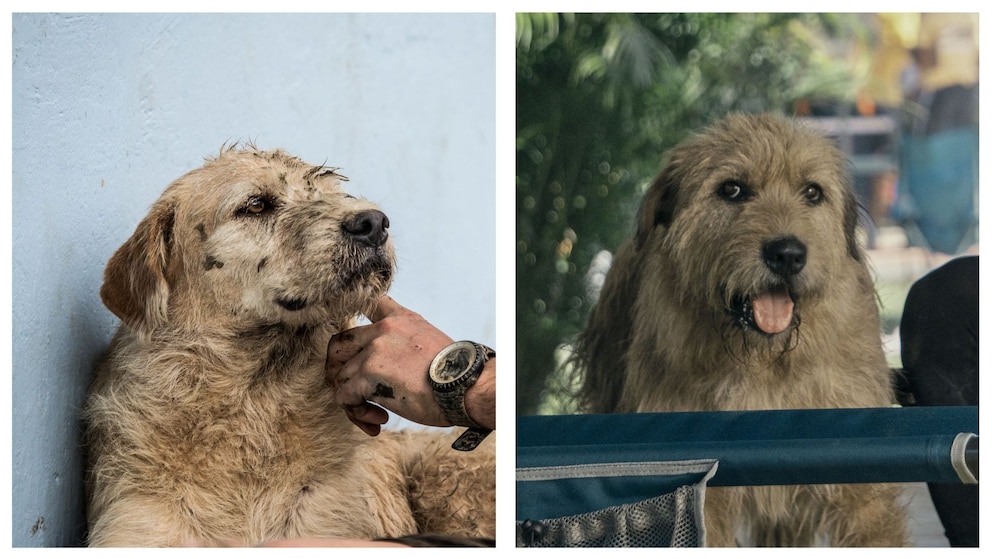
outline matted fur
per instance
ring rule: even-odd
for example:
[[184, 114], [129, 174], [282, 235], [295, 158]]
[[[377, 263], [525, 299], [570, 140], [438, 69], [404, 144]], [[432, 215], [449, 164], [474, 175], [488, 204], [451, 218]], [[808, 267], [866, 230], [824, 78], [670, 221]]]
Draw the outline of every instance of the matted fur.
[[418, 533], [494, 537], [494, 442], [467, 453], [450, 450], [454, 433], [387, 433], [371, 439], [351, 424], [335, 402], [323, 372], [328, 338], [370, 309], [392, 280], [394, 259], [387, 218], [371, 203], [346, 194], [335, 169], [310, 165], [281, 151], [262, 151], [250, 146], [223, 148], [220, 155], [171, 184], [108, 264], [100, 296], [123, 322], [98, 370], [84, 410], [87, 424], [89, 543], [93, 546], [244, 545], [285, 538], [316, 537], [373, 538]]
[[[618, 251], [588, 325], [578, 343], [576, 363], [584, 378], [579, 400], [587, 411], [598, 413], [868, 407], [884, 407], [895, 403], [890, 375], [880, 342], [880, 327], [872, 279], [856, 237], [858, 207], [848, 181], [842, 154], [826, 140], [781, 117], [729, 115], [674, 149], [641, 204], [634, 235]], [[896, 501], [900, 488], [891, 485], [713, 488], [707, 491], [706, 512], [709, 542], [714, 545], [904, 545], [905, 515]], [[785, 331], [767, 334], [757, 328], [741, 304], [773, 291], [787, 291], [795, 307]], [[800, 271], [778, 274], [767, 261], [768, 245], [784, 239], [792, 248], [803, 248]]]

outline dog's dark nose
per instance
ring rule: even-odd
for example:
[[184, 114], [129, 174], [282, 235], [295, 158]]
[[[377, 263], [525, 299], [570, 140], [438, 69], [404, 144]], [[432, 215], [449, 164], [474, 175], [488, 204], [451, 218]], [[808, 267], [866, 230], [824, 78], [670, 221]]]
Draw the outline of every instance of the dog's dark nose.
[[346, 219], [342, 225], [344, 232], [356, 241], [374, 247], [382, 246], [388, 238], [389, 219], [383, 212], [376, 210], [368, 210], [356, 214]]
[[807, 249], [804, 243], [793, 237], [784, 237], [765, 243], [762, 251], [765, 264], [772, 272], [784, 277], [796, 276], [804, 267], [807, 259]]

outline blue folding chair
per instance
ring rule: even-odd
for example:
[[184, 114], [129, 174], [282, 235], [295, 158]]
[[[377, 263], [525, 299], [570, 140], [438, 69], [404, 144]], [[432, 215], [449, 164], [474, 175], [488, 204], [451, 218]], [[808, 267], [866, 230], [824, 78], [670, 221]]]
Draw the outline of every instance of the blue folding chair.
[[912, 407], [900, 408], [545, 416], [520, 417], [517, 423], [517, 545], [526, 547], [705, 546], [702, 504], [707, 486], [912, 482], [977, 483], [978, 453], [978, 407]]

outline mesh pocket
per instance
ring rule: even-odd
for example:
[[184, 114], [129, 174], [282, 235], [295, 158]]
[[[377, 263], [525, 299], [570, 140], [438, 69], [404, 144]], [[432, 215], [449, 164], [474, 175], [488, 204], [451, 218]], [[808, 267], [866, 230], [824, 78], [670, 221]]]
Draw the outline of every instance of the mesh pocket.
[[517, 547], [698, 547], [704, 544], [703, 528], [700, 524], [703, 493], [694, 486], [683, 486], [667, 494], [634, 503], [610, 507], [587, 513], [536, 521], [528, 520], [517, 523], [516, 532]]

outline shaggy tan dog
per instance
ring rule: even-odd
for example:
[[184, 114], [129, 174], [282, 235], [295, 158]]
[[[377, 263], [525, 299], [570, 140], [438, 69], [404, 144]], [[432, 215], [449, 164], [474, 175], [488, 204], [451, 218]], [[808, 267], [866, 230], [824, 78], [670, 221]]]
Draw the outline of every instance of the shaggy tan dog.
[[88, 453], [89, 544], [107, 546], [206, 544], [249, 545], [285, 538], [320, 537], [376, 538], [418, 533], [494, 537], [494, 458], [492, 441], [470, 453], [450, 450], [455, 433], [385, 433], [373, 439], [353, 427], [335, 401], [323, 373], [328, 338], [368, 311], [390, 284], [395, 264], [386, 215], [371, 203], [346, 194], [334, 169], [309, 165], [280, 151], [265, 152], [247, 146], [223, 149], [219, 156], [170, 185], [132, 236], [109, 260], [101, 293], [104, 302], [123, 322], [95, 379], [86, 407]]
[[[859, 211], [847, 179], [843, 155], [826, 140], [783, 119], [769, 116], [731, 115], [675, 148], [641, 204], [634, 236], [619, 249], [589, 323], [579, 342], [577, 363], [584, 372], [581, 400], [590, 412], [636, 412], [865, 407], [885, 407], [895, 402], [889, 371], [883, 354], [873, 282], [855, 234]], [[904, 545], [904, 511], [897, 505], [898, 485], [710, 488], [705, 509], [710, 545]]]

